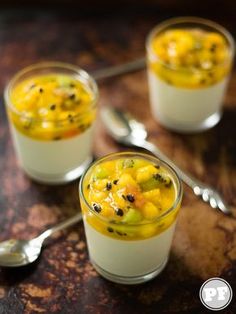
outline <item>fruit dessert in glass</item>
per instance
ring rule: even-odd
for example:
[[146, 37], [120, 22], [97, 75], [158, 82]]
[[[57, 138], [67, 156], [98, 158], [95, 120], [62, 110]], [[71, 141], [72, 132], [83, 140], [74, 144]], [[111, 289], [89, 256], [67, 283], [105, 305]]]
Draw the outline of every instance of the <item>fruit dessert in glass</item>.
[[97, 271], [106, 278], [117, 283], [132, 284], [140, 283], [150, 280], [162, 271], [167, 262], [182, 196], [182, 190], [181, 183], [176, 174], [167, 164], [150, 155], [133, 152], [111, 154], [97, 161], [88, 169], [81, 179], [79, 191], [88, 248], [91, 261]]
[[152, 112], [155, 118], [164, 126], [170, 129], [182, 132], [195, 132], [210, 128], [217, 124], [221, 117], [223, 99], [229, 78], [234, 52], [234, 42], [232, 37], [229, 32], [219, 25], [210, 21], [198, 18], [187, 18], [176, 18], [164, 22], [153, 29], [147, 39], [147, 56], [149, 89], [150, 99]]
[[48, 63], [41, 63], [28, 67], [16, 74], [5, 89], [5, 100], [12, 134], [17, 154], [22, 167], [29, 176], [38, 181], [53, 184], [67, 182], [79, 177], [91, 161], [91, 150], [93, 127], [96, 114], [96, 106], [98, 94], [97, 86], [93, 78], [84, 71], [72, 65], [56, 62], [50, 62]]

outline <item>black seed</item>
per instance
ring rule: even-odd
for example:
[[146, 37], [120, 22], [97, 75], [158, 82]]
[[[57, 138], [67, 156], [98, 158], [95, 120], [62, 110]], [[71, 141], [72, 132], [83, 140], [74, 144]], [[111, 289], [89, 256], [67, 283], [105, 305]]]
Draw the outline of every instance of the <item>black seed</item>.
[[56, 141], [61, 139], [61, 137], [60, 136], [56, 136], [52, 139]]
[[166, 79], [166, 81], [169, 85], [173, 85], [172, 81], [170, 79]]
[[210, 50], [213, 54], [214, 53], [217, 47], [216, 44], [212, 44], [211, 48], [210, 46]]
[[28, 121], [25, 121], [23, 126], [25, 130], [26, 129], [27, 130], [31, 128], [33, 122], [31, 118], [29, 119], [26, 120]]
[[202, 79], [200, 82], [201, 84], [205, 84], [206, 83], [206, 79]]
[[115, 180], [114, 179], [113, 184], [117, 185], [118, 181], [118, 180], [119, 179]]
[[87, 187], [87, 189], [90, 189], [90, 184], [88, 184]]
[[28, 124], [23, 126], [25, 130], [29, 130], [31, 126], [32, 125]]
[[112, 189], [112, 185], [109, 181], [106, 185], [106, 190], [109, 191]]
[[166, 181], [160, 174], [156, 173], [157, 174], [153, 174], [153, 178], [158, 181], [162, 183], [165, 183]]
[[69, 97], [72, 101], [73, 100], [75, 99], [75, 94], [70, 94]]
[[126, 201], [126, 196], [122, 194], [122, 198]]
[[127, 236], [127, 233], [124, 233], [116, 230], [115, 232], [119, 235], [122, 236]]
[[153, 166], [157, 169], [160, 169], [160, 166], [158, 165]]
[[107, 227], [108, 232], [112, 233], [113, 232], [114, 232], [113, 228], [109, 227]]
[[70, 85], [68, 85], [72, 88], [76, 86], [75, 85], [74, 83], [70, 83]]
[[69, 113], [68, 118], [70, 123], [73, 123], [74, 121], [74, 119], [72, 115], [70, 114]]
[[124, 214], [123, 210], [119, 208], [116, 209], [116, 214], [119, 216], [123, 216]]
[[116, 231], [117, 234], [121, 236], [123, 236], [123, 233], [122, 233], [118, 231]]
[[56, 109], [56, 105], [54, 104], [53, 103], [50, 107], [50, 111], [51, 109], [52, 111]]
[[102, 210], [100, 205], [95, 203], [92, 204], [94, 205], [92, 205], [94, 210], [98, 213], [102, 212], [100, 211]]
[[165, 187], [169, 188], [172, 184], [172, 181], [169, 181], [169, 182], [165, 184]]
[[85, 124], [79, 124], [78, 127], [79, 129], [84, 130], [85, 126]]
[[135, 197], [131, 194], [127, 194], [127, 196], [126, 197], [129, 202], [133, 203], [135, 201]]
[[40, 88], [39, 91], [41, 93], [43, 93], [44, 89], [43, 91], [43, 88]]

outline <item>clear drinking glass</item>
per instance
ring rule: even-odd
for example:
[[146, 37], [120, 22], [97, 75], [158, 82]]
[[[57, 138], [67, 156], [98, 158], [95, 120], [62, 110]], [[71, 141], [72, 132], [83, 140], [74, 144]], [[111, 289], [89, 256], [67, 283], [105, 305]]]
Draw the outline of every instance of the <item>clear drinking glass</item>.
[[[96, 83], [92, 77], [83, 70], [75, 66], [69, 64], [57, 62], [47, 62], [33, 65], [26, 68], [16, 74], [5, 88], [4, 96], [11, 130], [15, 148], [18, 158], [23, 169], [31, 178], [43, 183], [54, 184], [62, 183], [71, 181], [79, 177], [92, 160], [91, 151], [94, 124], [96, 116], [96, 112], [98, 93], [98, 89]], [[46, 81], [45, 89], [56, 84], [52, 92], [45, 90], [38, 84], [27, 85], [30, 80], [40, 79], [44, 85]], [[22, 96], [14, 94], [25, 81], [26, 86], [22, 89], [24, 93], [27, 88], [27, 93]], [[78, 101], [78, 107], [75, 112], [71, 110], [71, 101]], [[40, 105], [40, 97], [47, 92], [48, 98], [44, 98], [44, 106]], [[52, 97], [58, 97], [59, 101], [58, 105], [52, 104]], [[81, 99], [75, 100], [76, 97], [80, 97], [80, 86], [83, 91]], [[31, 102], [28, 101], [27, 94], [28, 92], [30, 96]], [[75, 79], [76, 84], [70, 82]]]
[[[173, 169], [164, 162], [150, 155], [134, 152], [124, 152], [122, 153], [115, 153], [104, 157], [98, 160], [89, 167], [83, 175], [80, 181], [79, 192], [89, 254], [91, 262], [96, 270], [104, 277], [114, 282], [125, 284], [133, 284], [142, 283], [152, 279], [163, 270], [167, 262], [170, 250], [178, 212], [180, 207], [182, 196], [182, 185], [177, 175]], [[142, 160], [149, 161], [157, 167], [161, 167], [171, 179], [174, 186], [175, 196], [171, 206], [156, 218], [148, 222], [129, 223], [117, 222], [106, 217], [99, 215], [88, 201], [86, 194], [86, 189], [88, 189], [88, 182], [96, 167], [108, 161], [116, 161], [124, 158], [131, 160], [135, 158]]]
[[228, 31], [221, 26], [211, 21], [194, 17], [182, 17], [168, 20], [156, 26], [149, 34], [146, 42], [149, 90], [151, 109], [154, 117], [164, 126], [170, 129], [181, 132], [196, 132], [210, 128], [217, 124], [221, 117], [223, 100], [229, 79], [234, 53], [234, 40]]

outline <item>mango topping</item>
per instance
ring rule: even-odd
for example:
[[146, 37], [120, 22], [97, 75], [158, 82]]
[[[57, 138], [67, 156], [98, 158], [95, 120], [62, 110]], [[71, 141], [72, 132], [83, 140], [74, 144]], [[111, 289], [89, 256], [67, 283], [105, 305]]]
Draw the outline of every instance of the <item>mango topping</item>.
[[154, 58], [149, 56], [149, 61], [150, 67], [159, 77], [170, 85], [187, 88], [198, 88], [210, 86], [220, 81], [228, 75], [231, 67], [231, 55], [229, 45], [224, 37], [220, 33], [207, 31], [196, 28], [191, 29], [170, 29], [158, 34], [152, 39], [151, 46], [151, 50], [155, 57]]
[[[121, 238], [127, 240], [138, 239], [153, 236], [167, 229], [175, 220], [179, 205], [174, 209], [167, 216], [162, 219], [157, 219], [165, 212], [172, 207], [176, 199], [176, 188], [174, 182], [171, 177], [164, 168], [140, 157], [130, 159], [126, 158], [121, 158], [109, 161], [105, 161], [93, 167], [89, 174], [86, 178], [84, 184], [84, 196], [90, 206], [90, 210], [82, 201], [82, 209], [87, 216], [87, 221], [96, 229], [102, 233], [117, 238]], [[95, 215], [90, 214], [91, 209], [95, 211]], [[97, 217], [97, 213], [101, 218]]]
[[93, 108], [94, 96], [91, 90], [87, 87], [85, 83], [72, 76], [54, 73], [50, 74], [40, 75], [26, 79], [16, 85], [11, 92], [10, 99], [13, 108], [9, 110], [10, 118], [17, 129], [25, 135], [40, 140], [57, 140], [69, 138], [82, 133], [90, 127], [95, 118], [95, 109]]

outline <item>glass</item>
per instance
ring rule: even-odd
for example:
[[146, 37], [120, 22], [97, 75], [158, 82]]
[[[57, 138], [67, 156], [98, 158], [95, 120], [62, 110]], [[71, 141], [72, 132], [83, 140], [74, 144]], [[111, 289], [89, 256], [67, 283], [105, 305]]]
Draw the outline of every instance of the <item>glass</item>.
[[[234, 40], [228, 31], [221, 26], [213, 22], [204, 19], [192, 17], [182, 17], [168, 20], [156, 26], [149, 34], [146, 42], [148, 73], [149, 92], [151, 107], [154, 118], [164, 126], [172, 130], [182, 132], [196, 132], [210, 128], [217, 124], [221, 118], [223, 100], [229, 79], [234, 53]], [[219, 38], [223, 39], [225, 44], [222, 48]], [[164, 37], [160, 37], [164, 35], [167, 42], [161, 41]], [[201, 46], [200, 38], [203, 44]]]
[[[93, 78], [83, 70], [73, 65], [57, 62], [47, 62], [33, 65], [26, 68], [16, 74], [5, 88], [4, 96], [11, 130], [15, 148], [18, 158], [23, 169], [31, 178], [37, 181], [50, 184], [58, 184], [71, 181], [79, 177], [83, 172], [92, 160], [91, 151], [94, 123], [96, 116], [96, 112], [98, 93], [97, 85]], [[74, 99], [80, 92], [80, 86], [85, 95], [89, 95], [85, 105], [84, 101], [85, 97], [78, 101], [78, 106], [84, 105], [83, 110], [71, 111], [69, 106]], [[23, 92], [27, 88], [28, 93], [37, 100], [29, 104], [27, 102], [27, 94], [21, 94], [22, 98], [15, 92], [20, 90], [20, 84], [26, 84], [26, 87], [22, 87]], [[61, 82], [58, 88], [49, 90], [48, 98], [40, 99], [42, 93], [46, 93], [49, 87], [59, 83]], [[45, 89], [39, 88], [40, 84], [32, 84], [29, 88], [27, 84], [31, 79], [41, 81]], [[52, 93], [54, 97], [61, 97], [61, 103], [56, 105], [51, 103]], [[45, 101], [43, 107], [38, 109], [39, 101]], [[18, 110], [19, 106], [23, 106], [23, 110]], [[26, 109], [30, 106], [31, 110]], [[57, 91], [58, 95], [54, 96]], [[73, 81], [75, 84], [69, 83]], [[46, 112], [47, 116], [43, 116]], [[70, 94], [70, 91], [75, 91]]]
[[[101, 158], [91, 165], [83, 175], [80, 181], [79, 192], [88, 248], [90, 259], [95, 269], [104, 277], [114, 282], [125, 284], [133, 284], [142, 283], [152, 279], [160, 273], [164, 268], [168, 259], [177, 217], [182, 197], [182, 185], [175, 171], [163, 161], [149, 155], [135, 152], [126, 152], [122, 153], [115, 153]], [[86, 188], [88, 188], [88, 181], [95, 168], [104, 162], [122, 159], [126, 158], [129, 160], [133, 158], [149, 161], [156, 166], [161, 166], [170, 177], [174, 185], [175, 197], [171, 207], [166, 210], [156, 218], [146, 222], [127, 223], [114, 221], [98, 214], [88, 202], [85, 195]]]

